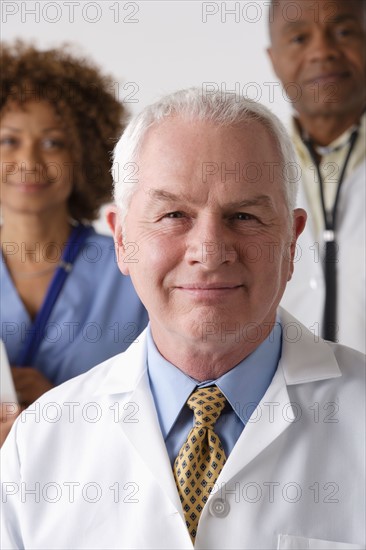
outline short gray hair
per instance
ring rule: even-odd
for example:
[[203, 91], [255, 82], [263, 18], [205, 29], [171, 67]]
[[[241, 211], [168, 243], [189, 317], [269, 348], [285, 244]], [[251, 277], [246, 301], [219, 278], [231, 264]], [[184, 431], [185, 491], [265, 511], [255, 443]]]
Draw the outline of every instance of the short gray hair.
[[299, 169], [293, 147], [287, 132], [277, 116], [261, 104], [250, 99], [233, 93], [212, 92], [204, 92], [199, 87], [181, 90], [165, 96], [156, 102], [146, 107], [136, 116], [130, 122], [115, 147], [113, 160], [114, 198], [120, 217], [123, 226], [132, 197], [137, 188], [138, 178], [133, 177], [135, 165], [145, 136], [149, 128], [169, 117], [176, 116], [192, 120], [210, 121], [219, 125], [228, 126], [251, 120], [260, 122], [275, 140], [283, 165], [284, 194], [290, 216], [295, 207], [299, 176]]

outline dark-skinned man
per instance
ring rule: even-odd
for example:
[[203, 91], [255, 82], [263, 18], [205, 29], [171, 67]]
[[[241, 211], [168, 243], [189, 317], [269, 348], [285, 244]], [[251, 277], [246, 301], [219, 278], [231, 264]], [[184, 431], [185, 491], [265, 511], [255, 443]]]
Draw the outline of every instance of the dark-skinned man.
[[282, 304], [310, 328], [316, 334], [365, 352], [365, 198], [366, 150], [365, 146], [366, 66], [366, 2], [362, 0], [274, 0], [270, 12], [270, 31], [271, 45], [268, 51], [274, 69], [293, 105], [292, 135], [300, 165], [302, 182], [298, 205], [306, 209], [309, 216], [307, 227], [298, 243], [297, 258], [300, 268], [295, 271], [295, 276], [287, 288]]

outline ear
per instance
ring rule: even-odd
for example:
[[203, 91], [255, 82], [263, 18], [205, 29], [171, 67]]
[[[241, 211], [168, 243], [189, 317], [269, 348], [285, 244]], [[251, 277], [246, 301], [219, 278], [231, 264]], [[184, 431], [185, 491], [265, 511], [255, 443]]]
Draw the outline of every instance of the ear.
[[290, 247], [290, 267], [287, 281], [291, 280], [294, 269], [294, 260], [296, 256], [296, 245], [298, 238], [303, 231], [306, 225], [307, 215], [306, 211], [300, 208], [298, 208], [293, 211], [293, 218], [292, 237]]
[[107, 208], [106, 219], [109, 226], [112, 232], [114, 239], [115, 248], [116, 256], [117, 263], [121, 272], [125, 275], [129, 275], [128, 264], [124, 262], [125, 249], [123, 239], [122, 226], [120, 221], [120, 217], [117, 209], [114, 205]]

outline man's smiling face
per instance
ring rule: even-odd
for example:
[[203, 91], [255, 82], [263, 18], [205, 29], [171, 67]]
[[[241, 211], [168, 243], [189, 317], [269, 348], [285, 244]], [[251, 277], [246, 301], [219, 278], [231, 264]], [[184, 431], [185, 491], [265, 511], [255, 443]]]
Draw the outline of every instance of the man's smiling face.
[[331, 113], [360, 115], [365, 107], [366, 101], [366, 9], [365, 2], [358, 0], [294, 0], [279, 0], [273, 11], [273, 20], [270, 25], [271, 45], [268, 51], [275, 71], [299, 114], [311, 116]]
[[[185, 120], [179, 117], [171, 117], [150, 128], [144, 140], [137, 162], [139, 166], [139, 183], [130, 205], [125, 224], [126, 243], [119, 242], [119, 265], [123, 273], [130, 274], [138, 294], [148, 310], [154, 339], [159, 342], [171, 337], [197, 343], [202, 340], [204, 328], [209, 323], [221, 330], [230, 330], [239, 327], [243, 334], [256, 338], [256, 346], [266, 337], [275, 318], [276, 309], [292, 272], [295, 238], [304, 225], [304, 216], [295, 219], [294, 227], [288, 212], [279, 167], [274, 178], [269, 166], [279, 166], [282, 162], [274, 140], [259, 122], [251, 121], [241, 125], [224, 127], [208, 122]], [[128, 242], [133, 243], [137, 251], [132, 263], [128, 257]], [[217, 343], [222, 346], [221, 335], [217, 334]]]

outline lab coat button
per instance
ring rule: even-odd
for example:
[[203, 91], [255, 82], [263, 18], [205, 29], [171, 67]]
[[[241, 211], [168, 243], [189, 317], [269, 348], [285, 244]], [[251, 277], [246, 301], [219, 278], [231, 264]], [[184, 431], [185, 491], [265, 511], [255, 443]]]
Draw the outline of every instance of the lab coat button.
[[213, 499], [209, 504], [209, 510], [212, 515], [218, 518], [223, 518], [227, 516], [230, 510], [230, 508], [229, 504], [225, 501], [221, 499]]
[[309, 285], [310, 283], [310, 288], [314, 290], [318, 288], [318, 283], [315, 277], [312, 277], [310, 280]]

